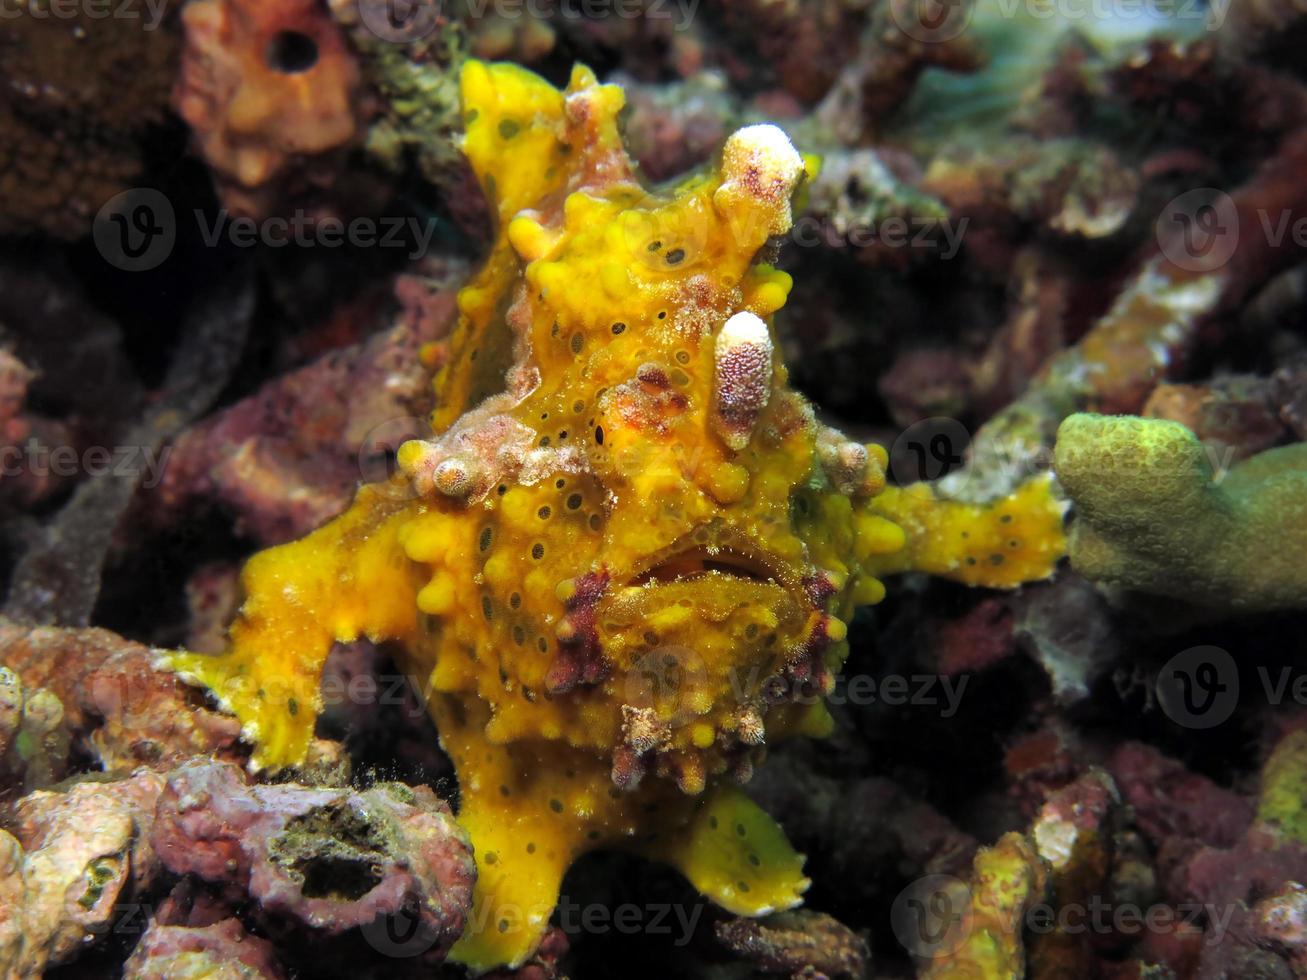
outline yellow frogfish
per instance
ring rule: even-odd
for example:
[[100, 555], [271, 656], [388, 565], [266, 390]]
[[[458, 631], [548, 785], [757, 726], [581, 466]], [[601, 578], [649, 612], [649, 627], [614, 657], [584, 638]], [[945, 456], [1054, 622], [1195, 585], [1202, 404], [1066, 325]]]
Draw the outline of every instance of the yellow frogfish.
[[475, 846], [478, 873], [471, 924], [452, 954], [475, 971], [526, 960], [547, 928], [565, 870], [587, 850], [620, 847], [676, 867], [704, 894], [734, 914], [759, 915], [797, 905], [809, 881], [780, 827], [739, 789], [764, 745], [790, 736], [827, 734], [831, 720], [822, 702], [847, 654], [846, 623], [855, 607], [882, 599], [881, 575], [913, 569], [998, 588], [1049, 576], [1064, 549], [1061, 507], [1042, 478], [985, 507], [939, 500], [927, 486], [885, 487], [886, 451], [851, 441], [818, 421], [809, 402], [789, 387], [768, 319], [785, 303], [791, 278], [765, 261], [791, 226], [791, 199], [805, 177], [805, 161], [776, 126], [750, 125], [729, 137], [715, 166], [666, 190], [643, 186], [621, 142], [617, 120], [624, 94], [578, 66], [564, 92], [518, 66], [469, 62], [461, 73], [465, 150], [500, 226], [486, 264], [458, 295], [459, 317], [435, 380], [434, 438], [404, 443], [391, 480], [361, 487], [348, 511], [304, 539], [255, 554], [242, 573], [245, 599], [224, 655], [170, 654], [165, 661], [240, 718], [257, 769], [302, 762], [320, 705], [319, 677], [333, 641], [394, 641], [404, 669], [420, 681], [459, 782], [459, 820]]

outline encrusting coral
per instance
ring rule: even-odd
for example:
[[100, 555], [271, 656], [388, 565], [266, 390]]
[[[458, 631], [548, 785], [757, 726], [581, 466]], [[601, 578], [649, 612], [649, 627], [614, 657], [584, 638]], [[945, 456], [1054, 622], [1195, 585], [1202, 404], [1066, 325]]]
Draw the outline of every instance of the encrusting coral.
[[247, 786], [240, 769], [230, 764], [195, 760], [169, 773], [155, 815], [151, 842], [162, 864], [175, 874], [193, 875], [222, 889], [234, 904], [251, 899], [263, 928], [274, 935], [299, 929], [320, 944], [373, 924], [386, 915], [406, 914], [423, 939], [427, 959], [440, 959], [464, 927], [475, 870], [467, 839], [454, 823], [448, 807], [428, 788], [384, 782], [364, 791], [294, 784]]
[[360, 72], [343, 34], [324, 7], [310, 0], [272, 3], [246, 0], [199, 0], [186, 6], [182, 15], [186, 42], [173, 98], [174, 106], [192, 128], [198, 149], [213, 170], [224, 204], [237, 212], [262, 217], [277, 206], [278, 182], [292, 174], [296, 156], [315, 156], [347, 145], [359, 134], [362, 114]]
[[27, 791], [43, 788], [55, 782], [62, 774], [68, 753], [70, 738], [64, 722], [64, 706], [52, 692], [42, 689], [26, 690], [17, 675], [7, 667], [0, 665], [0, 779], [13, 780]]
[[385, 0], [333, 0], [327, 5], [358, 55], [359, 70], [365, 83], [379, 95], [378, 116], [368, 129], [363, 143], [369, 155], [390, 171], [400, 175], [410, 157], [425, 179], [454, 200], [464, 170], [455, 139], [459, 127], [458, 68], [465, 56], [466, 38], [457, 21], [440, 19], [429, 32], [425, 17], [411, 17], [406, 25], [410, 38], [399, 27], [380, 36], [372, 27], [393, 17]]
[[758, 255], [791, 225], [790, 200], [805, 175], [804, 161], [775, 126], [748, 126], [727, 139], [719, 166], [658, 194], [637, 183], [616, 126], [624, 95], [578, 66], [565, 93], [517, 66], [468, 62], [463, 71], [464, 149], [499, 220], [498, 237], [483, 268], [459, 294], [460, 321], [446, 343], [426, 353], [438, 371], [432, 440], [404, 444], [395, 477], [362, 488], [348, 512], [304, 539], [255, 555], [243, 574], [246, 599], [225, 655], [169, 654], [167, 665], [209, 688], [242, 722], [258, 767], [285, 767], [303, 758], [320, 705], [319, 676], [333, 640], [397, 640], [405, 670], [420, 681], [460, 781], [459, 821], [476, 847], [478, 874], [470, 925], [452, 955], [476, 969], [523, 962], [543, 936], [565, 870], [585, 850], [620, 846], [676, 867], [703, 893], [736, 914], [756, 915], [797, 905], [808, 882], [780, 828], [724, 776], [747, 781], [758, 746], [794, 734], [824, 735], [831, 722], [822, 701], [847, 653], [845, 622], [855, 608], [882, 598], [881, 575], [912, 568], [999, 588], [1050, 575], [1063, 547], [1062, 510], [1043, 477], [984, 509], [937, 499], [928, 487], [884, 488], [885, 450], [855, 443], [817, 421], [809, 404], [789, 387], [767, 319], [785, 303], [791, 280]]
[[1059, 427], [1055, 453], [1056, 474], [1076, 506], [1069, 547], [1072, 565], [1090, 580], [1134, 591], [1172, 597], [1203, 608], [1245, 612], [1307, 607], [1307, 565], [1301, 558], [1307, 546], [1307, 444], [1299, 443], [1263, 452], [1224, 471], [1190, 429], [1168, 420], [1074, 414]]
[[163, 776], [143, 769], [128, 779], [113, 781], [87, 780], [61, 791], [38, 791], [23, 798], [13, 810], [12, 835], [0, 829], [0, 975], [7, 977], [42, 976], [45, 970], [74, 958], [82, 949], [110, 930], [119, 916], [119, 903], [145, 893], [160, 871], [149, 839], [154, 805], [163, 785]]
[[[11, 686], [0, 683], [0, 700], [16, 700], [18, 683], [23, 688], [22, 701], [38, 695], [47, 707], [42, 713], [47, 717], [56, 710], [62, 723], [43, 744], [28, 743], [29, 756], [18, 758], [29, 777], [37, 775], [33, 765], [63, 774], [68, 747], [92, 757], [102, 771], [124, 775], [143, 765], [169, 766], [199, 754], [223, 759], [239, 757], [238, 730], [231, 718], [189, 703], [187, 689], [168, 674], [153, 669], [151, 650], [101, 629], [82, 630], [24, 626], [0, 616], [0, 675], [11, 673], [18, 682]], [[0, 704], [0, 731], [7, 727], [4, 707]], [[23, 746], [12, 745], [11, 753]]]
[[938, 945], [917, 975], [926, 980], [944, 980], [966, 976], [988, 980], [1024, 976], [1026, 962], [1022, 928], [1029, 908], [1043, 896], [1049, 875], [1034, 844], [1020, 833], [1007, 833], [991, 847], [982, 849], [976, 856], [971, 884], [952, 893], [944, 892], [936, 897], [943, 898], [950, 913], [947, 930], [937, 941]]
[[179, 980], [183, 978], [218, 980], [278, 980], [286, 975], [276, 963], [273, 944], [247, 933], [236, 919], [229, 918], [203, 927], [151, 924], [123, 967], [123, 980]]

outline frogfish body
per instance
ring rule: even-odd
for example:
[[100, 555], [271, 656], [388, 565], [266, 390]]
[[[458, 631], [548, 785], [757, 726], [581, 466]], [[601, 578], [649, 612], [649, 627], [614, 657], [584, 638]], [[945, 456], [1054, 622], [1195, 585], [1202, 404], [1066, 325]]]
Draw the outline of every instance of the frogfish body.
[[791, 278], [763, 260], [791, 226], [791, 202], [807, 166], [779, 128], [751, 125], [729, 137], [716, 167], [660, 192], [640, 184], [617, 131], [623, 94], [578, 66], [564, 92], [519, 67], [470, 62], [462, 73], [466, 152], [500, 225], [486, 264], [459, 294], [460, 316], [435, 379], [434, 438], [404, 444], [391, 480], [362, 487], [347, 512], [303, 539], [254, 555], [242, 575], [246, 598], [224, 655], [170, 654], [169, 666], [210, 690], [242, 723], [257, 768], [302, 762], [320, 704], [319, 675], [333, 641], [394, 641], [422, 688], [459, 782], [459, 820], [475, 845], [478, 874], [471, 924], [453, 954], [476, 971], [524, 961], [542, 938], [568, 866], [588, 849], [622, 847], [676, 867], [704, 894], [735, 914], [757, 915], [797, 905], [809, 881], [781, 829], [740, 790], [763, 746], [795, 734], [824, 735], [831, 723], [822, 701], [847, 654], [846, 622], [856, 606], [880, 601], [884, 574], [916, 568], [980, 586], [1007, 587], [1049, 575], [1064, 548], [1061, 507], [1042, 478], [985, 507], [937, 499], [928, 487], [885, 487], [886, 451], [853, 442], [819, 422], [778, 359], [769, 318], [785, 303]]

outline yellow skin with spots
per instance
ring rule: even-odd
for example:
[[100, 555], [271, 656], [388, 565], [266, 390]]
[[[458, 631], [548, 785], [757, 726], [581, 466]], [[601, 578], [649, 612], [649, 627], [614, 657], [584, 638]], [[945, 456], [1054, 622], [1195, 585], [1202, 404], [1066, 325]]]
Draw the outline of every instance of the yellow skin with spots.
[[[333, 641], [396, 640], [407, 670], [420, 679], [460, 784], [460, 819], [476, 847], [478, 878], [471, 924], [453, 955], [476, 970], [524, 961], [546, 928], [564, 871], [587, 849], [620, 846], [673, 865], [707, 896], [738, 914], [759, 914], [796, 905], [809, 882], [779, 827], [738, 789], [763, 741], [829, 731], [822, 699], [847, 653], [844, 619], [884, 595], [879, 575], [914, 567], [997, 588], [1049, 575], [1063, 547], [1060, 509], [1044, 480], [987, 509], [937, 501], [928, 490], [885, 490], [882, 448], [857, 446], [819, 423], [772, 354], [765, 320], [785, 302], [790, 277], [757, 260], [759, 250], [790, 227], [790, 201], [803, 165], [773, 127], [752, 127], [728, 141], [721, 166], [660, 193], [637, 182], [615, 126], [623, 95], [578, 66], [565, 93], [519, 67], [471, 62], [462, 75], [466, 131], [464, 148], [500, 221], [500, 234], [482, 270], [459, 294], [460, 317], [436, 379], [435, 440], [405, 444], [394, 479], [362, 488], [348, 512], [304, 539], [254, 556], [244, 571], [245, 602], [224, 656], [171, 655], [170, 666], [207, 687], [244, 723], [256, 768], [294, 765], [304, 758], [319, 705], [319, 673]], [[755, 382], [730, 415], [724, 376]], [[725, 343], [722, 324], [743, 312], [742, 341]], [[999, 550], [1002, 563], [966, 562]]]

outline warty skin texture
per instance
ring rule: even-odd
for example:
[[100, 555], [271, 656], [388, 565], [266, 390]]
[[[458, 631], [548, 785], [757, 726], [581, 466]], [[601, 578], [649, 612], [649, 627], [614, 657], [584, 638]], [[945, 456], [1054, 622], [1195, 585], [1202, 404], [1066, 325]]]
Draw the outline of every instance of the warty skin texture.
[[846, 621], [856, 607], [882, 598], [881, 574], [917, 567], [1000, 588], [1049, 575], [1063, 548], [1061, 508], [1042, 479], [985, 508], [936, 500], [928, 488], [885, 489], [883, 448], [858, 445], [818, 422], [776, 355], [769, 319], [785, 302], [791, 279], [756, 256], [791, 224], [790, 200], [804, 178], [805, 162], [775, 126], [748, 127], [729, 138], [718, 167], [659, 192], [638, 183], [615, 126], [623, 94], [578, 66], [564, 93], [517, 66], [469, 63], [462, 76], [466, 152], [501, 225], [483, 269], [459, 294], [460, 324], [440, 352], [433, 439], [405, 444], [390, 482], [362, 487], [348, 512], [302, 540], [257, 554], [243, 573], [247, 598], [224, 656], [170, 655], [169, 665], [212, 691], [244, 724], [257, 767], [285, 767], [303, 758], [318, 707], [318, 677], [333, 640], [395, 640], [407, 671], [420, 680], [460, 785], [459, 819], [476, 846], [478, 880], [470, 927], [452, 954], [475, 970], [522, 962], [540, 941], [568, 866], [588, 849], [619, 846], [672, 865], [726, 910], [753, 916], [798, 904], [808, 883], [781, 829], [739, 789], [764, 743], [830, 729], [823, 698], [847, 654]]

